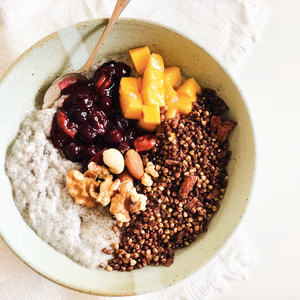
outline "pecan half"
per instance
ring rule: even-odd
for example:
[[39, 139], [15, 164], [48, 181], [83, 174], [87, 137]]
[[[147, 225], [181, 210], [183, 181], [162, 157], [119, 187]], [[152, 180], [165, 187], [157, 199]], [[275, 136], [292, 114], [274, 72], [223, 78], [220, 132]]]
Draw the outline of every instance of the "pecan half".
[[202, 204], [198, 199], [194, 197], [193, 199], [184, 205], [184, 208], [188, 210], [193, 214], [195, 214], [197, 210], [198, 207], [202, 206]]
[[226, 121], [222, 122], [220, 126], [218, 127], [218, 131], [217, 136], [219, 140], [223, 142], [227, 137], [232, 130], [237, 124], [236, 122], [229, 120], [224, 120]]
[[219, 195], [220, 191], [218, 188], [214, 188], [207, 197], [208, 200], [212, 200], [213, 199]]
[[192, 191], [194, 186], [198, 179], [198, 176], [192, 175], [188, 175], [190, 176], [187, 176], [183, 183], [179, 192], [179, 196], [182, 198], [187, 198], [190, 191]]
[[229, 134], [232, 130], [237, 124], [236, 122], [229, 120], [223, 118], [219, 116], [212, 116], [211, 123], [211, 125], [210, 123], [212, 129], [217, 132], [217, 137], [219, 141], [224, 142]]
[[166, 165], [174, 166], [179, 164], [181, 162], [174, 160], [170, 159], [166, 159], [165, 162]]

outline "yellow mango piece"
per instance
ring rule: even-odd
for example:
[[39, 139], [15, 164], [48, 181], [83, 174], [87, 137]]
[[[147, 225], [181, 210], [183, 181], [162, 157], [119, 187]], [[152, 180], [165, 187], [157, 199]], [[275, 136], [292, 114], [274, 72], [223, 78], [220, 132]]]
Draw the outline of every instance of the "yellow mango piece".
[[182, 114], [187, 114], [192, 110], [193, 106], [193, 99], [192, 97], [181, 94], [178, 94], [178, 101], [174, 103], [174, 107], [177, 108], [179, 113]]
[[133, 90], [138, 91], [138, 78], [130, 77], [122, 77], [120, 82], [120, 86], [119, 90], [120, 92], [124, 90]]
[[142, 91], [142, 87], [143, 79], [140, 77], [138, 77], [137, 80], [137, 89], [139, 92], [140, 94]]
[[138, 122], [138, 126], [139, 126], [143, 129], [149, 131], [154, 131], [156, 129], [157, 125], [154, 125], [145, 123], [144, 119], [144, 115], [142, 113], [142, 115]]
[[173, 88], [178, 86], [181, 80], [181, 74], [180, 69], [176, 66], [171, 66], [173, 67], [169, 67], [165, 68], [164, 73], [164, 75], [165, 81], [169, 82]]
[[171, 107], [166, 111], [165, 116], [165, 117], [168, 121], [168, 119], [173, 118], [175, 117], [178, 111], [178, 109], [174, 107]]
[[147, 124], [156, 125], [156, 126], [160, 124], [160, 107], [157, 105], [142, 105], [142, 110], [144, 118], [143, 122], [144, 121]]
[[126, 119], [135, 119], [137, 120], [141, 118], [142, 111], [141, 106], [141, 104], [136, 101], [131, 102], [127, 103], [121, 105], [121, 109], [123, 114]]
[[151, 54], [149, 49], [148, 46], [144, 46], [144, 47], [137, 48], [129, 50], [129, 53], [130, 55], [136, 70], [139, 74], [143, 73], [146, 68], [147, 65]]
[[164, 88], [164, 73], [157, 70], [150, 69], [146, 69], [144, 73], [142, 89], [144, 89], [148, 87], [159, 90]]
[[193, 98], [193, 102], [195, 102], [197, 99], [196, 93], [201, 92], [201, 88], [194, 78], [190, 78], [184, 82], [179, 88], [177, 91], [179, 95], [180, 94], [192, 97]]
[[122, 112], [125, 118], [130, 119], [140, 119], [142, 112], [142, 99], [141, 95], [138, 91], [130, 90], [119, 90], [120, 94], [120, 104]]
[[165, 100], [165, 105], [169, 106], [170, 107], [174, 105], [174, 101], [175, 103], [178, 99], [178, 93], [176, 92], [168, 81], [164, 81]]
[[164, 63], [162, 57], [158, 54], [153, 53], [150, 57], [146, 68], [147, 69], [157, 70], [161, 72], [164, 72]]
[[145, 87], [147, 88], [143, 89], [141, 94], [142, 96], [142, 100], [144, 105], [157, 105], [161, 107], [164, 107], [165, 105], [164, 94], [164, 90], [162, 89], [154, 89], [150, 87]]

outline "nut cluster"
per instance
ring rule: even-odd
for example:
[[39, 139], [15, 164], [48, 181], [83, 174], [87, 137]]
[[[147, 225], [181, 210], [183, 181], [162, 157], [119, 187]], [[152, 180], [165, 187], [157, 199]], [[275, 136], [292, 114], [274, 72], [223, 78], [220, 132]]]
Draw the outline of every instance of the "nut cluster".
[[164, 120], [162, 115], [161, 131], [158, 135], [157, 146], [153, 148], [151, 155], [142, 157], [146, 168], [148, 159], [152, 162], [159, 176], [153, 179], [153, 185], [148, 187], [139, 182], [136, 187], [137, 191], [148, 197], [146, 209], [132, 214], [130, 221], [120, 225], [120, 243], [118, 249], [115, 249], [114, 258], [107, 263], [110, 270], [129, 271], [144, 267], [151, 263], [156, 265], [163, 264], [168, 267], [174, 262], [174, 249], [189, 246], [201, 232], [207, 230], [207, 224], [219, 207], [219, 200], [222, 199], [227, 185], [227, 173], [226, 169], [231, 153], [228, 149], [227, 135], [237, 123], [223, 119], [215, 126], [211, 126], [212, 118], [228, 108], [224, 102], [216, 96], [214, 91], [204, 89], [193, 109], [188, 115], [179, 115], [168, 120]]
[[66, 184], [72, 197], [74, 198], [75, 203], [90, 208], [96, 207], [99, 203], [105, 206], [110, 204], [110, 211], [119, 222], [126, 222], [130, 220], [129, 214], [140, 210], [144, 210], [145, 208], [147, 198], [145, 195], [137, 193], [135, 187], [133, 187], [133, 179], [132, 181], [128, 175], [124, 180], [117, 179], [113, 180], [113, 177], [105, 166], [100, 166], [93, 162], [89, 162], [88, 169], [84, 174], [76, 170], [70, 170], [66, 176]]

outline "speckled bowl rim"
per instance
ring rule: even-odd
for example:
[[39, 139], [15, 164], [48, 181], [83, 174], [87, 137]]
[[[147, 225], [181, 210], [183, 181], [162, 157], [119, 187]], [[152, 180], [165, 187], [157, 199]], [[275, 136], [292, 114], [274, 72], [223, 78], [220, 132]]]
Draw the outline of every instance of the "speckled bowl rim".
[[[250, 189], [248, 200], [244, 207], [244, 213], [239, 217], [233, 230], [227, 237], [222, 246], [217, 249], [214, 254], [209, 257], [200, 267], [196, 266], [181, 278], [176, 278], [172, 280], [169, 280], [169, 286], [173, 285], [187, 278], [195, 273], [211, 262], [224, 248], [229, 242], [231, 238], [236, 232], [242, 221], [245, 216], [245, 213], [249, 204], [249, 201], [252, 196], [256, 178], [256, 141], [254, 129], [248, 103], [247, 102], [242, 91], [239, 87], [236, 81], [229, 72], [217, 58], [209, 51], [195, 40], [182, 32], [166, 25], [156, 22], [148, 20], [136, 18], [120, 18], [119, 21], [124, 21], [145, 23], [145, 25], [149, 25], [169, 30], [189, 40], [209, 55], [220, 67], [226, 74], [233, 83], [240, 95], [243, 101], [248, 113], [253, 136], [254, 148], [254, 168], [252, 174], [252, 183]], [[102, 20], [107, 20], [107, 18], [99, 18], [97, 19], [93, 19], [77, 23], [60, 29], [48, 35], [37, 42], [30, 47], [19, 56], [0, 79], [0, 86], [4, 81], [14, 67], [34, 49], [45, 43], [51, 39], [56, 38], [56, 33], [59, 31], [72, 26], [83, 26], [88, 23], [96, 23]], [[54, 279], [48, 276], [46, 271], [43, 273], [37, 270], [29, 263], [23, 260], [22, 255], [19, 250], [14, 248], [14, 246], [7, 242], [6, 236], [6, 232], [0, 232], [0, 235], [14, 253], [33, 270], [48, 279], [60, 285], [73, 290], [85, 293], [101, 296], [121, 296], [118, 294], [110, 293], [112, 294], [91, 293], [77, 288], [68, 286], [66, 283]], [[146, 293], [153, 292], [162, 289], [154, 287]], [[135, 293], [125, 295], [127, 296], [141, 294], [136, 289]]]

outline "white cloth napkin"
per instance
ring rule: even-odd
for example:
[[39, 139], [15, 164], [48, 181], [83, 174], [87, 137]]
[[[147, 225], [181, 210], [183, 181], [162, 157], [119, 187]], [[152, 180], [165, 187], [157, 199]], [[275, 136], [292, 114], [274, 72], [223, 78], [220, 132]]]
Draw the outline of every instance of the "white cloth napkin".
[[[199, 42], [216, 56], [231, 73], [235, 72], [257, 40], [266, 22], [268, 9], [258, 0], [153, 0], [149, 1], [141, 0], [132, 0], [121, 16], [128, 17], [142, 18], [162, 23], [174, 28], [188, 35]], [[0, 0], [0, 78], [16, 58], [29, 47], [43, 37], [63, 27], [92, 18], [107, 17], [111, 14], [116, 0], [55, 0]], [[167, 299], [202, 299], [216, 289], [223, 291], [229, 287], [226, 279], [242, 279], [247, 277], [247, 266], [252, 264], [256, 259], [254, 251], [242, 232], [239, 230], [217, 257], [200, 271], [182, 282], [158, 292], [133, 298], [138, 300]], [[82, 294], [65, 288], [53, 283], [36, 273], [21, 261], [7, 246], [0, 238], [0, 290], [1, 300], [51, 300], [55, 299], [72, 300], [96, 300], [115, 299]], [[128, 300], [133, 297], [123, 297]]]

